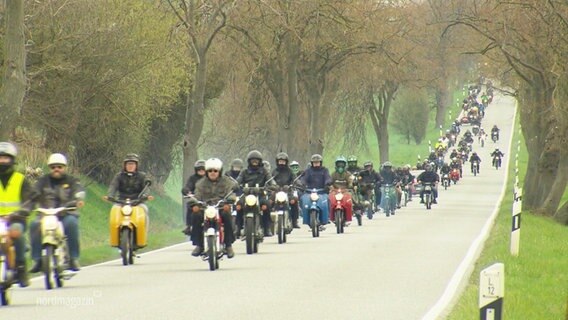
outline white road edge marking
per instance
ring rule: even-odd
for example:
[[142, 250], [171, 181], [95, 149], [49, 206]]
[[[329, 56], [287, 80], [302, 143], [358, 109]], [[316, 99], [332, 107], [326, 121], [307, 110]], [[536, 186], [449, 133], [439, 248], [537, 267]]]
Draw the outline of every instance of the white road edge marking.
[[[465, 257], [460, 264], [447, 286], [441, 297], [421, 320], [432, 320], [444, 318], [449, 314], [450, 309], [457, 301], [457, 299], [465, 289], [465, 282], [469, 277], [473, 271], [474, 267], [473, 263], [478, 260], [484, 243], [487, 239], [496, 219], [501, 207], [502, 202], [504, 198], [510, 177], [509, 170], [510, 159], [508, 159], [505, 167], [506, 173], [506, 178], [503, 184], [500, 198], [494, 210], [482, 229], [479, 235], [472, 243]], [[518, 101], [515, 101], [515, 106], [511, 131], [509, 139], [509, 149], [508, 154], [511, 155], [512, 145], [512, 141], [515, 130], [516, 119], [518, 108]]]

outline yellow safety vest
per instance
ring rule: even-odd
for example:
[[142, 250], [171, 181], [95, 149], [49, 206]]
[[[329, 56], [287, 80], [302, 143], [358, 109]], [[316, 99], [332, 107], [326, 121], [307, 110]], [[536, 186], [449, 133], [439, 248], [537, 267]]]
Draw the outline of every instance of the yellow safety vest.
[[6, 188], [4, 186], [0, 181], [0, 216], [7, 215], [20, 209], [21, 205], [21, 191], [23, 184], [25, 176], [18, 172], [14, 172], [8, 181]]

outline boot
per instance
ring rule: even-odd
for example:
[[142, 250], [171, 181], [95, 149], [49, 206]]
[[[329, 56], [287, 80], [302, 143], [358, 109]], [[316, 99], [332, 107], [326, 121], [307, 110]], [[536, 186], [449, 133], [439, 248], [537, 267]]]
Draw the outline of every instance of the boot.
[[80, 270], [80, 265], [78, 261], [78, 259], [71, 259], [69, 265], [69, 270], [74, 271], [76, 272]]
[[17, 277], [19, 284], [20, 287], [25, 288], [23, 287], [28, 287], [30, 284], [28, 273], [26, 269], [25, 263], [22, 263], [17, 266]]
[[197, 257], [201, 255], [203, 251], [203, 248], [200, 246], [196, 246], [194, 250], [193, 250], [191, 254], [193, 255], [191, 256]]
[[34, 265], [32, 267], [29, 271], [29, 273], [36, 273], [41, 271], [41, 259], [39, 259], [34, 261]]
[[226, 253], [228, 258], [230, 259], [234, 257], [234, 251], [232, 247], [233, 246], [226, 246], [225, 249]]
[[293, 228], [298, 229], [300, 229], [300, 227], [298, 223], [298, 218], [293, 218], [293, 223], [292, 221], [293, 227]]

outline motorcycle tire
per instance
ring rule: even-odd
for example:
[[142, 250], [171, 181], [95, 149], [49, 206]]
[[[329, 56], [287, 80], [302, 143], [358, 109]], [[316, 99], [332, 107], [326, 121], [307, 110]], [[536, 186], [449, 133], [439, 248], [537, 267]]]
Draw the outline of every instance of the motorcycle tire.
[[125, 227], [121, 230], [120, 235], [120, 246], [122, 262], [125, 266], [129, 264], [130, 264], [131, 256], [131, 231], [130, 229]]
[[1, 288], [0, 295], [0, 301], [2, 306], [6, 306], [10, 304], [10, 293], [8, 288]]
[[311, 210], [310, 213], [310, 226], [312, 230], [312, 236], [315, 237], [319, 237], [319, 227], [317, 221], [317, 211], [315, 210]]
[[341, 212], [340, 210], [336, 210], [335, 213], [335, 222], [337, 234], [340, 234], [341, 232], [341, 227], [342, 223], [341, 218]]
[[207, 237], [207, 251], [209, 267], [210, 271], [214, 271], [218, 268], [216, 267], [217, 263], [217, 251], [216, 236], [212, 235], [208, 236]]
[[278, 244], [283, 244], [285, 241], [284, 221], [284, 217], [283, 215], [279, 215], [278, 217], [277, 224]]
[[42, 266], [45, 279], [45, 285], [47, 290], [51, 290], [53, 287], [52, 276], [56, 275], [55, 274], [55, 269], [57, 265], [53, 263], [55, 258], [54, 255], [54, 246], [50, 245], [47, 245], [44, 247], [45, 253], [42, 257]]
[[256, 243], [256, 239], [254, 237], [254, 221], [252, 217], [247, 217], [245, 221], [245, 228], [246, 248], [246, 253], [249, 254], [253, 254], [254, 248], [254, 244]]

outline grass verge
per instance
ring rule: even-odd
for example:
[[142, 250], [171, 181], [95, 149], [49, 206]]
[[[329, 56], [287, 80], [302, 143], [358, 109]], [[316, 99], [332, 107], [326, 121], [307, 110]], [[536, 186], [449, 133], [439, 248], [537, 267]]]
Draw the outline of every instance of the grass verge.
[[[566, 254], [568, 250], [568, 228], [555, 222], [551, 218], [533, 215], [529, 212], [522, 212], [520, 251], [519, 257], [512, 257], [509, 252], [511, 224], [512, 197], [514, 184], [515, 164], [515, 155], [509, 157], [510, 164], [508, 184], [505, 197], [491, 233], [477, 262], [465, 290], [447, 319], [479, 319], [478, 299], [479, 291], [479, 275], [481, 270], [497, 262], [505, 263], [505, 290], [503, 319], [568, 319], [568, 259]], [[513, 141], [513, 154], [516, 153], [517, 141], [521, 140], [521, 148], [518, 160], [519, 164], [519, 179], [523, 181], [527, 165], [527, 153], [523, 139], [518, 130], [519, 125], [517, 116], [515, 135]]]

